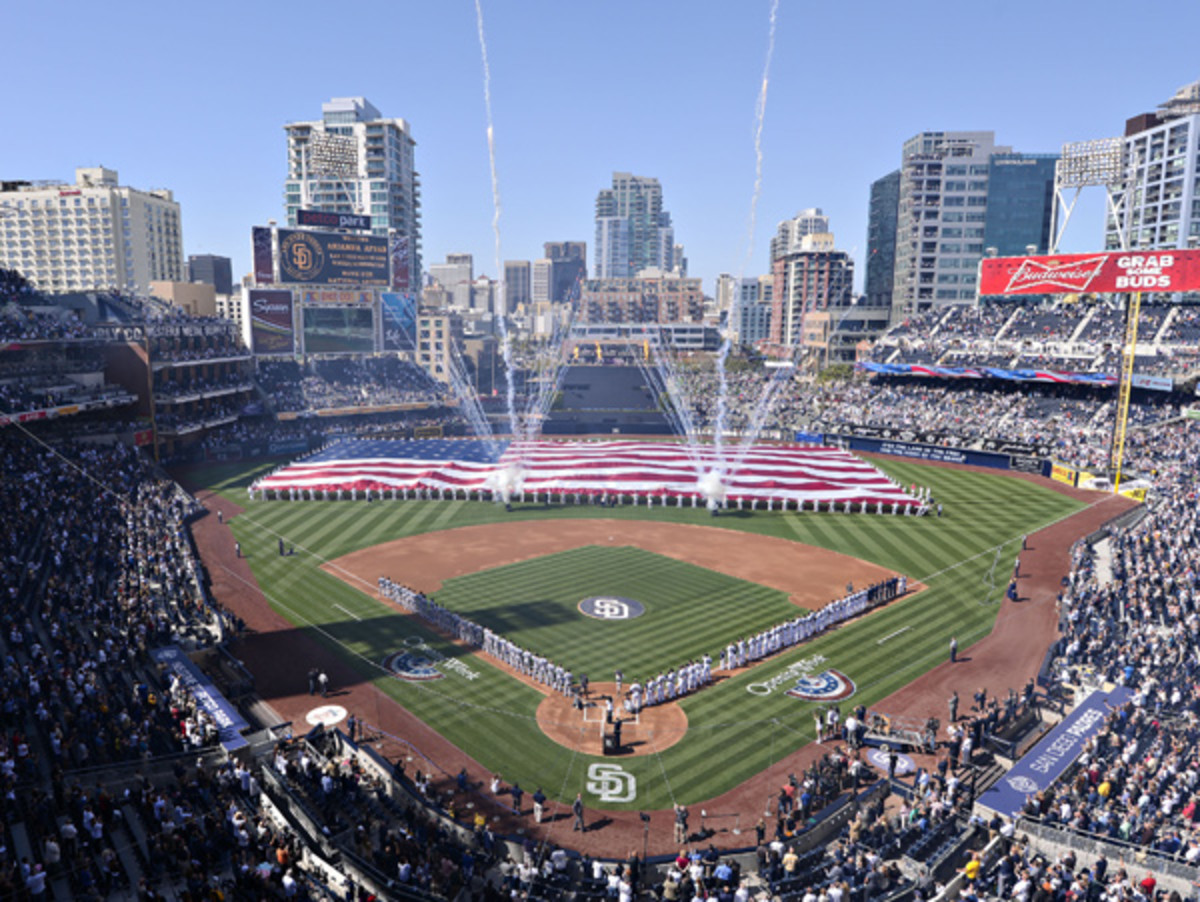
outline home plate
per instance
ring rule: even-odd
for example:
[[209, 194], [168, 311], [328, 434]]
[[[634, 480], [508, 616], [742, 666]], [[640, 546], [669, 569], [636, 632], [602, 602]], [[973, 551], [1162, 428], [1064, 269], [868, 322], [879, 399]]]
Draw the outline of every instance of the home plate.
[[327, 726], [333, 726], [345, 719], [348, 713], [346, 709], [339, 705], [325, 705], [308, 711], [305, 720], [312, 726], [322, 725]]

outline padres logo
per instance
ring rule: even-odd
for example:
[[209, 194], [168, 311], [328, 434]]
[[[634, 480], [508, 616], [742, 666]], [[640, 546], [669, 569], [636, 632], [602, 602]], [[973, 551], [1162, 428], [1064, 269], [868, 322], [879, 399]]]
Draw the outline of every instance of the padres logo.
[[642, 615], [646, 608], [639, 602], [629, 598], [608, 596], [584, 598], [578, 605], [580, 612], [589, 617], [602, 620], [628, 620]]
[[837, 670], [830, 669], [815, 675], [806, 675], [800, 678], [791, 689], [787, 690], [786, 695], [803, 700], [829, 702], [838, 701], [848, 698], [856, 692], [856, 686], [852, 680]]
[[384, 659], [383, 666], [399, 678], [410, 681], [424, 681], [444, 678], [443, 674], [436, 668], [430, 658], [418, 652], [407, 651], [393, 654]]
[[293, 232], [285, 237], [280, 243], [281, 268], [290, 281], [310, 281], [318, 275], [324, 266], [325, 260], [324, 250], [319, 240], [311, 234], [300, 232]]
[[621, 803], [633, 801], [636, 797], [637, 786], [636, 777], [616, 764], [604, 763], [593, 763], [588, 767], [586, 787], [588, 792], [595, 795], [603, 802]]
[[1030, 778], [1023, 775], [1018, 775], [1014, 776], [1006, 777], [1006, 781], [1015, 791], [1028, 795], [1037, 792], [1040, 788], [1037, 782]]
[[[889, 752], [882, 749], [872, 749], [867, 752], [867, 760], [875, 767], [886, 773], [889, 767]], [[904, 754], [897, 754], [895, 774], [902, 775], [915, 772], [915, 763], [911, 757]]]

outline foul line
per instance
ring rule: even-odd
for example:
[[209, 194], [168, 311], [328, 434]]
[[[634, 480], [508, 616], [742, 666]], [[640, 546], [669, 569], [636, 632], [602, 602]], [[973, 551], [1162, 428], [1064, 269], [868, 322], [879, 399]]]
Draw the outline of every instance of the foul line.
[[912, 625], [907, 625], [877, 640], [876, 644], [881, 645], [885, 642], [911, 629]]
[[363, 619], [353, 612], [344, 607], [340, 604], [334, 602], [333, 607], [338, 609], [350, 616], [357, 621], [361, 621]]
[[[1015, 541], [1020, 542], [1021, 536], [1014, 537], [984, 549], [979, 552], [931, 574], [916, 579], [915, 581], [927, 585], [936, 578], [959, 568], [987, 554], [1001, 549]], [[1029, 534], [1054, 526], [1108, 500], [1113, 496], [1107, 496], [1077, 510], [1065, 514], [1033, 529], [1029, 530]]]

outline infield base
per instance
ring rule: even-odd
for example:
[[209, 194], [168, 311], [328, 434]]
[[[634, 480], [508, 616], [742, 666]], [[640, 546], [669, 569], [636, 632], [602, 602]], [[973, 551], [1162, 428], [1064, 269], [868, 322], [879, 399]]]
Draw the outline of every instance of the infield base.
[[[596, 683], [592, 682], [583, 710], [575, 709], [572, 699], [557, 693], [550, 694], [539, 704], [536, 714], [538, 726], [548, 738], [570, 750], [597, 756], [604, 755], [603, 736], [614, 728], [606, 722], [605, 697], [615, 698], [616, 683]], [[617, 757], [642, 756], [664, 751], [680, 741], [688, 731], [687, 715], [677, 703], [670, 702], [642, 709], [636, 716], [614, 707], [614, 717], [620, 717], [622, 750]]]

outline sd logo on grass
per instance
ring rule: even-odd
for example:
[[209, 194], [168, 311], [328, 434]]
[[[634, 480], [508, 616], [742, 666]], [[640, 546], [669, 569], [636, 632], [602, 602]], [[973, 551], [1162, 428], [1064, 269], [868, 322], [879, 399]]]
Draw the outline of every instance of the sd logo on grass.
[[580, 612], [595, 619], [608, 620], [628, 620], [642, 615], [646, 608], [638, 601], [628, 598], [612, 596], [587, 597], [577, 605]]

